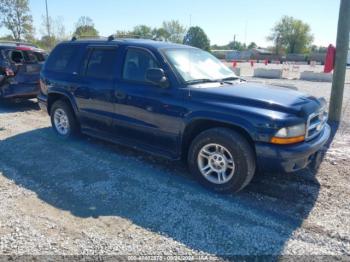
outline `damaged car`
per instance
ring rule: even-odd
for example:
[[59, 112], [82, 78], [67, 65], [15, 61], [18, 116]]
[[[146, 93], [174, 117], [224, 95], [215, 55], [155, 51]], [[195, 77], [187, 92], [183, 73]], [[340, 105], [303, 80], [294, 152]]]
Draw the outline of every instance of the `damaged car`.
[[13, 99], [21, 99], [23, 98], [28, 99], [35, 98], [38, 94], [40, 89], [39, 80], [40, 71], [43, 63], [45, 62], [47, 55], [45, 51], [36, 47], [36, 46], [24, 43], [0, 42], [0, 98]]

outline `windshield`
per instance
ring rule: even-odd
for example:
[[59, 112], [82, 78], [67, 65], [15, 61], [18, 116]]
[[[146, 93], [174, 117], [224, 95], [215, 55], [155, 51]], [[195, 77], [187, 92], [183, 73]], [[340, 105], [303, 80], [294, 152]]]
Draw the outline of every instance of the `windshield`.
[[219, 60], [209, 53], [198, 49], [187, 48], [189, 49], [169, 49], [164, 51], [166, 56], [169, 61], [182, 77], [186, 82], [207, 81], [217, 81], [225, 79], [236, 79], [237, 77], [230, 69]]

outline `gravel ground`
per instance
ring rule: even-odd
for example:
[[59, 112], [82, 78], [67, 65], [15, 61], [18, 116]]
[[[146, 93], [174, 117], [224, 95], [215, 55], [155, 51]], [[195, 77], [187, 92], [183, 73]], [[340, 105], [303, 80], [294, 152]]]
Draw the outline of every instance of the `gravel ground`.
[[[318, 171], [306, 170], [293, 174], [258, 174], [248, 188], [238, 195], [218, 195], [201, 188], [191, 177], [183, 164], [152, 157], [146, 154], [83, 136], [77, 140], [61, 142], [51, 130], [48, 116], [39, 110], [35, 100], [14, 104], [1, 102], [0, 107], [0, 254], [11, 255], [106, 255], [211, 255], [217, 257], [233, 255], [350, 255], [350, 85], [346, 85], [344, 106], [344, 121], [340, 126]], [[256, 81], [283, 85], [287, 88], [296, 88], [314, 95], [329, 97], [330, 84], [287, 80], [250, 79]]]

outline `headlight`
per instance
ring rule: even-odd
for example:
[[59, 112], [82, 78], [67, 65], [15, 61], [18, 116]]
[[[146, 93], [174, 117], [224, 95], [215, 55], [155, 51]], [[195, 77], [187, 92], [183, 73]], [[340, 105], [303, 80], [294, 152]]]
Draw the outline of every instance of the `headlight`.
[[290, 144], [302, 142], [305, 140], [306, 130], [306, 124], [305, 124], [294, 125], [296, 126], [286, 127], [279, 130], [271, 140], [271, 143], [278, 144]]

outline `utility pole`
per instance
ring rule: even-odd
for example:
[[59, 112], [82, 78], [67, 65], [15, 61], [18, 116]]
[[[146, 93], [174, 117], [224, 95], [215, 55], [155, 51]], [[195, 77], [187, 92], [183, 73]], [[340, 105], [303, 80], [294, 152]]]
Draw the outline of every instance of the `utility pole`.
[[50, 32], [50, 23], [49, 18], [48, 7], [47, 0], [45, 0], [46, 8], [46, 18], [47, 22], [46, 20], [47, 26], [47, 33], [50, 40], [51, 33]]
[[245, 37], [244, 42], [244, 43], [247, 47], [247, 36], [248, 24], [248, 20], [246, 20], [245, 25], [244, 39]]
[[336, 51], [335, 67], [333, 76], [333, 80], [331, 96], [330, 102], [329, 115], [330, 120], [337, 122], [341, 121], [342, 106], [345, 81], [346, 70], [347, 60], [347, 56], [349, 49], [350, 18], [350, 0], [341, 0], [340, 7], [337, 36]]

